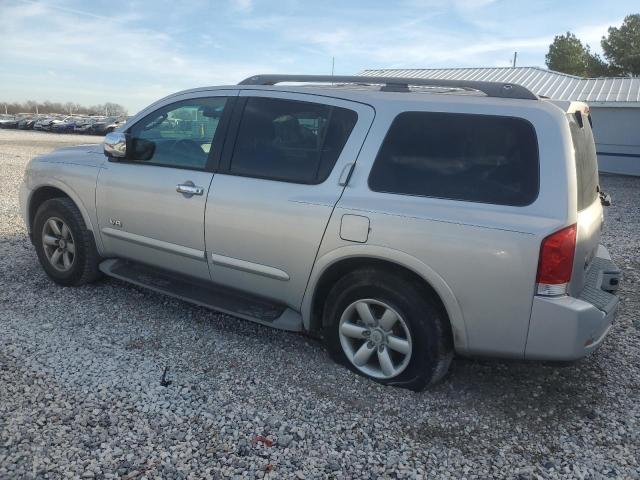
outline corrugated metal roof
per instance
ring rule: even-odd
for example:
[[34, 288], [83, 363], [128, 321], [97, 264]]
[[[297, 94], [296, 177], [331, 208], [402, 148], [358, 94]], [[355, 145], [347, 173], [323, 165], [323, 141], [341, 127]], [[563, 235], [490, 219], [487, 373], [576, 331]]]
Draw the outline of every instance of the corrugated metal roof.
[[625, 77], [619, 78], [583, 78], [537, 67], [506, 67], [502, 68], [463, 68], [441, 69], [371, 69], [363, 71], [360, 75], [369, 76], [381, 76], [462, 80], [497, 81], [522, 85], [538, 95], [557, 100], [583, 101], [591, 103], [617, 103], [640, 102], [640, 78]]

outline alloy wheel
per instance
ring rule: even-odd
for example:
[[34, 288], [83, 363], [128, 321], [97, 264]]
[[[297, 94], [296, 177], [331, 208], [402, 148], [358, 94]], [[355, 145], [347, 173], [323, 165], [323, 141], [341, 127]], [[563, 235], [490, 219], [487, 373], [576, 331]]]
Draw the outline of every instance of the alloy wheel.
[[381, 301], [373, 299], [362, 299], [351, 304], [344, 310], [339, 323], [339, 337], [342, 348], [349, 361], [360, 371], [369, 376], [380, 379], [387, 379], [394, 378], [405, 370], [411, 358], [412, 348], [412, 341], [411, 334], [406, 321], [393, 307]]
[[55, 217], [51, 217], [45, 222], [42, 233], [42, 241], [44, 252], [50, 264], [57, 270], [63, 272], [69, 271], [72, 267], [74, 262], [76, 253], [75, 242], [70, 229], [62, 219]]

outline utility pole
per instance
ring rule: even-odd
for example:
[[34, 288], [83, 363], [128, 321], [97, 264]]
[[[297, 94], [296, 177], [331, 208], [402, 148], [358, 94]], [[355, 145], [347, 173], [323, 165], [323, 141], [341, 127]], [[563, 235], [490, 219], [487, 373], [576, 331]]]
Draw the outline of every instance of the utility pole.
[[5, 115], [9, 114], [8, 113], [7, 106], [6, 102], [4, 105], [5, 109]]
[[513, 68], [516, 68], [517, 58], [517, 52], [518, 51], [514, 52], [513, 63]]
[[[332, 79], [334, 75], [335, 63], [335, 57], [332, 56], [331, 73], [331, 74]], [[332, 84], [333, 86], [333, 82], [332, 80]]]

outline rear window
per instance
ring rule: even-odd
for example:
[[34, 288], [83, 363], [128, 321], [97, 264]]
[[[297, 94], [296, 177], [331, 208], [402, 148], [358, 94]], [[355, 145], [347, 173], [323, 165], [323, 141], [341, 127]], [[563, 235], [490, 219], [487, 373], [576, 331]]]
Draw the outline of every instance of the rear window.
[[577, 182], [577, 202], [579, 211], [589, 207], [598, 197], [598, 186], [599, 182], [596, 151], [594, 139], [589, 118], [578, 111], [568, 115], [570, 128], [575, 154], [575, 159]]
[[539, 179], [538, 145], [534, 128], [528, 121], [518, 118], [468, 114], [425, 112], [406, 112], [397, 116], [393, 122], [375, 161], [369, 180], [369, 186], [373, 191], [515, 206], [523, 206], [531, 203], [537, 198]]

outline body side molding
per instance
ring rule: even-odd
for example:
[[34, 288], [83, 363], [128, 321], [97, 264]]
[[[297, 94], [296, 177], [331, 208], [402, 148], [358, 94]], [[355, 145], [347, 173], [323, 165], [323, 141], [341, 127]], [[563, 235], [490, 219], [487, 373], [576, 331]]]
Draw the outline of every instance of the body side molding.
[[153, 248], [171, 253], [193, 259], [205, 261], [206, 257], [205, 252], [200, 250], [195, 249], [155, 239], [108, 227], [104, 227], [101, 231], [105, 235], [122, 240]]
[[283, 281], [287, 281], [291, 278], [285, 271], [269, 266], [221, 255], [217, 254], [211, 254], [211, 262], [215, 265], [226, 267], [254, 274]]

